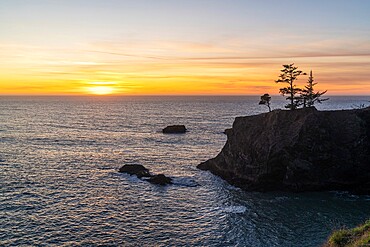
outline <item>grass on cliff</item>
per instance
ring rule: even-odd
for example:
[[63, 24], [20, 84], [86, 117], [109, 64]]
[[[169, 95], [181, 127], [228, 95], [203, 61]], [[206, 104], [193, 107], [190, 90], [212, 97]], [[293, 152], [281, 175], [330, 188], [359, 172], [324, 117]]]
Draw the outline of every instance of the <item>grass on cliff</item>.
[[364, 224], [352, 229], [344, 229], [336, 231], [330, 236], [327, 243], [324, 247], [370, 247], [370, 220], [367, 220]]

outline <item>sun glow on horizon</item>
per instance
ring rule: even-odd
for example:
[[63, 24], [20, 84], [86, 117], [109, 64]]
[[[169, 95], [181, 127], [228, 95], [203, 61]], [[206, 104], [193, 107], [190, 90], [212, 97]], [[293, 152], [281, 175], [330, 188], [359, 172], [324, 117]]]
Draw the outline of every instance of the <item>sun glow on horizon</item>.
[[107, 95], [112, 94], [116, 91], [115, 90], [112, 86], [91, 86], [86, 88], [88, 93], [90, 94], [101, 95]]

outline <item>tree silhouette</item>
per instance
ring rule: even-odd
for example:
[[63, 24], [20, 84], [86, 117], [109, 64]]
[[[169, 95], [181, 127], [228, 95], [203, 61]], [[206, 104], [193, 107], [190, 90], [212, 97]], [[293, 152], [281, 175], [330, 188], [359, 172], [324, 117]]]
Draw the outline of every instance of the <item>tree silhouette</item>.
[[302, 89], [298, 88], [294, 83], [301, 74], [306, 76], [306, 73], [304, 73], [296, 67], [295, 68], [294, 63], [282, 66], [285, 68], [280, 71], [283, 72], [279, 75], [279, 79], [274, 82], [279, 83], [286, 83], [289, 85], [286, 87], [282, 88], [281, 87], [279, 91], [283, 96], [288, 95], [286, 99], [290, 101], [291, 102], [284, 107], [287, 108], [291, 110], [297, 109], [302, 103], [302, 97], [298, 95], [297, 97], [298, 93], [302, 92]]
[[271, 111], [270, 105], [271, 97], [270, 95], [266, 93], [267, 94], [265, 94], [260, 97], [261, 99], [259, 103], [259, 105], [266, 105], [268, 108], [270, 113]]
[[301, 93], [301, 97], [303, 101], [303, 107], [310, 107], [314, 106], [315, 102], [321, 103], [324, 101], [328, 100], [330, 98], [321, 99], [320, 97], [326, 93], [328, 91], [326, 90], [323, 92], [315, 92], [313, 87], [318, 83], [314, 83], [314, 79], [312, 74], [312, 70], [311, 69], [307, 84]]

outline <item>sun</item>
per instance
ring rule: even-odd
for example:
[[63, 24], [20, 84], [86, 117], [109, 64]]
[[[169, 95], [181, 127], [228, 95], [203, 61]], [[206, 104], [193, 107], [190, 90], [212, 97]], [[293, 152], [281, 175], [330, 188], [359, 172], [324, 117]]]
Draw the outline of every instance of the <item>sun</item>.
[[114, 88], [109, 86], [90, 86], [92, 87], [88, 87], [87, 89], [91, 94], [100, 95], [106, 95], [114, 93]]

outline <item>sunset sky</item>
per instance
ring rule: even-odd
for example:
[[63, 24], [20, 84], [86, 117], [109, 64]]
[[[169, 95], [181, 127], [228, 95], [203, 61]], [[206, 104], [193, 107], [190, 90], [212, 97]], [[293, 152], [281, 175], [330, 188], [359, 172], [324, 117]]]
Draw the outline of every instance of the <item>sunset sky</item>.
[[[312, 69], [317, 83], [317, 90], [328, 89], [330, 95], [370, 95], [370, 1], [362, 0], [260, 0], [131, 0], [0, 0], [0, 94], [30, 94], [43, 95], [84, 94], [167, 95], [236, 95], [269, 93], [276, 94], [282, 85], [274, 82], [277, 78], [282, 64], [294, 63], [306, 73]], [[303, 87], [308, 77], [303, 75], [297, 84]]]

